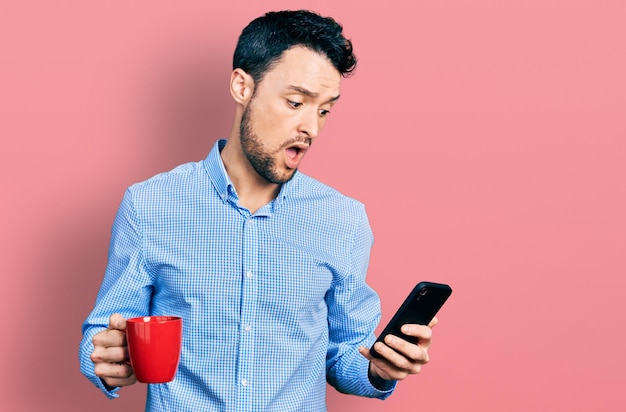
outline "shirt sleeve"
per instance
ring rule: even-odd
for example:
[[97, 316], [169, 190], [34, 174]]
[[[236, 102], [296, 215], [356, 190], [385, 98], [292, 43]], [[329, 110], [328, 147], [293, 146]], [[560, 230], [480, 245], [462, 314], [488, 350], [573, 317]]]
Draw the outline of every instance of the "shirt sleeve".
[[330, 290], [327, 296], [329, 333], [329, 348], [327, 358], [327, 381], [340, 392], [367, 397], [384, 399], [391, 395], [397, 383], [392, 381], [382, 390], [372, 385], [368, 377], [369, 361], [358, 352], [360, 346], [370, 347], [375, 341], [374, 330], [380, 320], [381, 314], [379, 295], [366, 284], [365, 280], [373, 239], [373, 235], [363, 206], [356, 215], [357, 223], [351, 240], [352, 248], [345, 267], [345, 273], [336, 273]]
[[141, 225], [133, 205], [132, 194], [129, 188], [125, 194], [115, 219], [113, 226], [106, 271], [93, 309], [82, 326], [83, 337], [79, 349], [80, 371], [109, 398], [117, 397], [119, 388], [108, 389], [94, 372], [94, 365], [90, 358], [93, 348], [92, 337], [107, 328], [110, 316], [114, 313], [118, 313], [127, 318], [145, 315], [149, 314], [153, 283], [144, 261]]

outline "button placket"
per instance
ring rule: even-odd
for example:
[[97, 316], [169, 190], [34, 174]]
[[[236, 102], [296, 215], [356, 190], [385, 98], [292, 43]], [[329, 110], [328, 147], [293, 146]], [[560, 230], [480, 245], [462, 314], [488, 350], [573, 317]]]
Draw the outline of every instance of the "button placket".
[[238, 364], [237, 377], [239, 396], [238, 410], [251, 410], [253, 403], [253, 393], [250, 379], [254, 373], [255, 335], [253, 326], [255, 321], [258, 290], [257, 274], [258, 266], [257, 260], [259, 239], [258, 228], [254, 217], [250, 217], [244, 222], [243, 233], [242, 280], [241, 291], [240, 328], [239, 360]]

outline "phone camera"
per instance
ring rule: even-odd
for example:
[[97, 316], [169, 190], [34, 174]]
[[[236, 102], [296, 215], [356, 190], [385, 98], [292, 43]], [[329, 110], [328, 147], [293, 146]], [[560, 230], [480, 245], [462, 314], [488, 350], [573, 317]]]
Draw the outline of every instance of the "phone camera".
[[425, 289], [420, 290], [419, 295], [422, 296], [426, 295], [428, 290], [429, 289], [423, 288]]

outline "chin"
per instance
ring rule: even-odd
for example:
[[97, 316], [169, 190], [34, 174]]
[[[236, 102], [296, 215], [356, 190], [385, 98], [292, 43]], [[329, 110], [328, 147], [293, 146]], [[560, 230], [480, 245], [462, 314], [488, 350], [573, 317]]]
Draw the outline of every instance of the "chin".
[[296, 173], [298, 169], [290, 169], [280, 174], [276, 173], [275, 173], [270, 176], [266, 177], [266, 181], [267, 180], [272, 183], [277, 184], [282, 184], [286, 183], [292, 179]]

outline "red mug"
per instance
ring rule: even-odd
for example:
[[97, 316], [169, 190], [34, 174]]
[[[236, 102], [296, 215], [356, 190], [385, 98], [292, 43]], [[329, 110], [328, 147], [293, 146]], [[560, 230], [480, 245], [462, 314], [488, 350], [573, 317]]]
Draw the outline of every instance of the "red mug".
[[182, 342], [182, 318], [173, 316], [146, 316], [128, 319], [126, 330], [127, 342], [131, 364], [138, 382], [147, 383], [162, 383], [172, 381], [176, 374], [180, 358]]

